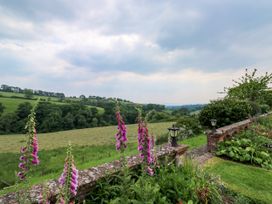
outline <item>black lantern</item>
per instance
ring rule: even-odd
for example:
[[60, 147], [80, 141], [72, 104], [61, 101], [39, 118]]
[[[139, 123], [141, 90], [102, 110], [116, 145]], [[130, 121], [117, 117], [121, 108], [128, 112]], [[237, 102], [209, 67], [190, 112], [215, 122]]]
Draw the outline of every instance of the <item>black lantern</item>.
[[210, 121], [213, 128], [214, 133], [215, 132], [217, 123], [217, 120], [215, 119], [211, 119]]
[[176, 147], [178, 146], [177, 141], [177, 137], [180, 130], [180, 128], [174, 126], [176, 125], [172, 124], [174, 125], [170, 128], [168, 128], [170, 137], [170, 142], [172, 147]]

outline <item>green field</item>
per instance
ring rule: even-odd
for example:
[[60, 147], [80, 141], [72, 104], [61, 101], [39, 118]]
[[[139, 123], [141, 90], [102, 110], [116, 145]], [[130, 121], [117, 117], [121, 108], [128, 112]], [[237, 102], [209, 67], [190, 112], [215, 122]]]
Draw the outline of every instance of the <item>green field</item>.
[[[115, 148], [115, 140], [116, 126], [108, 126], [110, 127], [90, 128], [86, 129], [65, 131], [53, 133], [38, 134], [39, 144], [40, 150], [39, 155], [41, 162], [39, 166], [33, 170], [33, 175], [30, 180], [31, 184], [39, 183], [49, 179], [57, 178], [61, 173], [66, 152], [66, 147], [69, 141], [71, 141], [73, 145], [75, 160], [76, 164], [79, 169], [84, 169], [118, 159], [119, 159], [119, 155]], [[23, 145], [24, 135], [7, 135], [5, 136], [0, 136], [0, 163], [1, 167], [0, 176], [0, 189], [6, 186], [11, 185], [15, 182], [14, 171], [18, 171], [18, 161], [19, 155], [18, 151], [21, 145]], [[126, 155], [133, 155], [137, 154], [137, 125], [128, 125], [128, 136], [129, 142], [128, 147], [126, 150]], [[158, 137], [168, 132], [167, 128], [173, 124], [168, 122], [166, 123], [157, 123], [149, 124], [149, 129], [151, 133]], [[205, 144], [205, 136], [201, 135], [196, 137], [187, 139], [181, 142], [187, 144], [193, 148]], [[0, 191], [0, 195], [15, 189], [12, 187], [7, 189]]]
[[[21, 93], [7, 92], [0, 91], [0, 95], [4, 97], [21, 97], [25, 98], [25, 94]], [[57, 101], [60, 99], [56, 97], [41, 96], [35, 95], [33, 95], [34, 100], [35, 99], [42, 98], [40, 99], [45, 99], [47, 100], [49, 97], [51, 101]]]
[[272, 203], [272, 171], [266, 170], [262, 168], [247, 165], [222, 159], [216, 157], [209, 160], [205, 166], [208, 171], [216, 175], [219, 175], [228, 188], [245, 196], [249, 197], [253, 199], [262, 201], [265, 203]]
[[[33, 105], [35, 104], [36, 100], [30, 99], [16, 98], [12, 98], [12, 96], [23, 97], [24, 97], [24, 94], [19, 93], [1, 92], [0, 91], [0, 95], [4, 96], [5, 97], [0, 97], [0, 103], [1, 103], [5, 106], [4, 113], [11, 113], [15, 112], [19, 104], [27, 102], [31, 103]], [[66, 103], [57, 101], [59, 100], [58, 98], [50, 97], [51, 99], [51, 103], [63, 105], [64, 104], [68, 104]], [[86, 107], [91, 108], [97, 108], [99, 114], [102, 115], [104, 112], [104, 108], [92, 106], [89, 105]], [[46, 99], [49, 97], [41, 96], [34, 96], [34, 99], [42, 98]]]
[[[66, 153], [66, 147], [69, 140], [72, 142], [73, 146], [76, 165], [80, 169], [84, 169], [118, 159], [119, 159], [119, 155], [115, 148], [115, 140], [114, 135], [116, 132], [116, 126], [108, 126], [110, 127], [92, 128], [77, 130], [65, 131], [54, 133], [39, 134], [38, 137], [40, 150], [39, 155], [41, 162], [39, 166], [34, 170], [30, 182], [31, 184], [38, 183], [48, 179], [57, 178], [62, 171], [64, 158]], [[0, 176], [0, 187], [3, 188], [5, 186], [14, 184], [14, 171], [18, 170], [18, 161], [19, 155], [18, 150], [23, 143], [24, 135], [8, 135], [6, 136], [0, 136], [0, 163], [1, 167]], [[126, 150], [126, 155], [133, 155], [137, 154], [137, 125], [128, 125], [128, 136], [129, 142], [128, 147]], [[162, 134], [168, 133], [167, 127], [171, 126], [172, 123], [154, 123], [149, 125], [150, 132], [158, 137]], [[206, 143], [205, 135], [199, 135], [199, 136], [182, 141], [181, 143], [187, 144], [192, 148], [200, 146]], [[2, 194], [9, 191], [13, 188], [0, 192]]]
[[[116, 132], [116, 126], [106, 126], [108, 127], [103, 127], [80, 129], [73, 130], [38, 134], [40, 148], [45, 150], [54, 149], [67, 146], [68, 140], [74, 145], [105, 145], [114, 144], [114, 136]], [[24, 144], [24, 138], [25, 136], [21, 134], [15, 135], [0, 135], [0, 153], [12, 152], [16, 152], [19, 150], [20, 146]], [[166, 122], [164, 123], [153, 123], [149, 124], [150, 132], [156, 136], [159, 136], [168, 132], [167, 128], [173, 124], [170, 122]], [[128, 131], [128, 138], [130, 143], [135, 143], [137, 139], [137, 124], [127, 125]]]
[[15, 112], [19, 104], [27, 102], [31, 103], [32, 105], [37, 101], [33, 100], [17, 98], [10, 98], [0, 97], [0, 103], [1, 103], [5, 106], [4, 113], [10, 113]]

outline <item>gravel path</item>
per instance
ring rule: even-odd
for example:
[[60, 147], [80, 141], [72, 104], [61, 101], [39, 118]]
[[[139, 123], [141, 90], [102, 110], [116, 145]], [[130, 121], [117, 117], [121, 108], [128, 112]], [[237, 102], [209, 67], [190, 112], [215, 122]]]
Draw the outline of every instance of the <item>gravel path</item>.
[[190, 158], [197, 162], [199, 165], [203, 165], [205, 162], [215, 156], [213, 154], [208, 152], [207, 150], [207, 146], [205, 145], [200, 147], [187, 152], [185, 155], [185, 156]]

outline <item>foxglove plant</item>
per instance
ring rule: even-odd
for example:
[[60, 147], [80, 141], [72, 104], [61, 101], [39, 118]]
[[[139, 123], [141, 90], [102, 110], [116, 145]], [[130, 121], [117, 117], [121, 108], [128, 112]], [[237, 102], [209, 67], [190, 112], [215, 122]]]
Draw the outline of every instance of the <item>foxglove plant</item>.
[[63, 171], [58, 181], [59, 184], [61, 189], [61, 193], [59, 198], [58, 201], [60, 203], [68, 203], [68, 200], [69, 202], [71, 196], [76, 196], [78, 187], [78, 171], [74, 163], [74, 159], [72, 153], [72, 147], [70, 143], [67, 149], [67, 155], [66, 157]]
[[116, 135], [115, 134], [116, 142], [116, 150], [119, 151], [123, 152], [127, 146], [126, 147], [126, 142], [128, 141], [127, 137], [127, 133], [126, 126], [120, 113], [119, 108], [117, 108], [116, 115], [116, 119], [118, 123], [118, 131]]
[[156, 162], [153, 150], [154, 146], [154, 136], [150, 137], [147, 126], [146, 122], [143, 120], [141, 116], [139, 116], [138, 127], [138, 150], [140, 153], [140, 157], [142, 158], [145, 169], [149, 175], [153, 176], [154, 174], [154, 167]]
[[26, 179], [27, 174], [30, 170], [32, 165], [38, 165], [40, 162], [38, 156], [38, 143], [37, 134], [35, 126], [36, 126], [35, 119], [35, 113], [36, 105], [32, 110], [28, 117], [28, 120], [26, 124], [25, 129], [27, 130], [26, 137], [26, 142], [27, 140], [26, 146], [21, 147], [20, 151], [21, 153], [20, 159], [19, 157], [20, 162], [18, 166], [20, 170], [17, 174], [18, 177], [20, 181], [22, 181]]

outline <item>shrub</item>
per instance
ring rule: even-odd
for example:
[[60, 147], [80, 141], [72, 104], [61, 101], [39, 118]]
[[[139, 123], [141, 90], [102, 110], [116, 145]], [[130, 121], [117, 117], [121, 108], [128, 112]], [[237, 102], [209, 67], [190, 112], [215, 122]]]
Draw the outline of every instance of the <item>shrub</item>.
[[260, 107], [261, 114], [262, 113], [267, 113], [271, 110], [270, 109], [269, 105], [265, 104], [261, 104]]
[[212, 102], [204, 107], [200, 113], [199, 120], [200, 120], [200, 124], [206, 127], [210, 127], [211, 129], [211, 124], [210, 120], [213, 119], [217, 119], [217, 127], [220, 127], [228, 125], [245, 119], [252, 113], [252, 109], [249, 103], [248, 103], [244, 101], [239, 101], [231, 99], [225, 99], [221, 100], [213, 101]]
[[201, 132], [202, 128], [199, 121], [197, 117], [189, 116], [186, 116], [178, 118], [176, 125], [177, 127], [181, 127], [185, 129], [185, 134], [188, 136], [190, 136], [198, 134]]
[[155, 176], [152, 177], [144, 175], [139, 175], [139, 171], [136, 170], [114, 176], [111, 176], [97, 184], [94, 190], [90, 194], [86, 202], [87, 203], [185, 203], [189, 202], [198, 203], [222, 203], [220, 186], [216, 178], [215, 178], [196, 167], [189, 161], [185, 161], [183, 167], [178, 167], [174, 165], [166, 166], [161, 166], [161, 168], [156, 171]]

